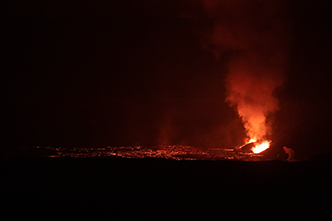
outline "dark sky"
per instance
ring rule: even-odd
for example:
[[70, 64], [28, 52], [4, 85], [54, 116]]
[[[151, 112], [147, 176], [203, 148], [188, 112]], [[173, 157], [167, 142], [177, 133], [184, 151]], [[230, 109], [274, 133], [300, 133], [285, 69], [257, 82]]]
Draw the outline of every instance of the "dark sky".
[[[81, 146], [183, 144], [201, 147], [222, 147], [229, 148], [242, 143], [245, 136], [244, 129], [234, 110], [225, 103], [225, 90], [224, 80], [227, 73], [226, 65], [230, 55], [223, 53], [217, 61], [211, 51], [202, 49], [201, 42], [201, 32], [209, 29], [214, 20], [207, 18], [198, 1], [194, 4], [187, 4], [191, 1], [130, 1], [115, 5], [111, 3], [96, 3], [91, 6], [86, 3], [44, 3], [36, 1], [30, 4], [19, 3], [8, 8], [8, 16], [3, 33], [6, 39], [3, 43], [5, 56], [3, 68], [3, 124], [5, 131], [3, 135], [6, 146], [52, 145], [57, 146]], [[286, 15], [291, 34], [289, 50], [290, 61], [285, 83], [275, 92], [281, 107], [276, 114], [269, 117], [274, 126], [272, 138], [276, 152], [284, 145], [292, 148], [301, 155], [307, 156], [332, 150], [330, 142], [332, 117], [331, 56], [331, 13], [324, 4], [301, 1], [290, 1]]]

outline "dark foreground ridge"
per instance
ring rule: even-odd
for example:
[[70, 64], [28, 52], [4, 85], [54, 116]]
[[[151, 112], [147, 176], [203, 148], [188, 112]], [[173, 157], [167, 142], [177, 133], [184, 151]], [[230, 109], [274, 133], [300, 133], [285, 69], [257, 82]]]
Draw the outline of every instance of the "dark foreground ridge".
[[114, 203], [130, 200], [139, 201], [143, 199], [159, 200], [167, 198], [179, 198], [199, 200], [206, 199], [234, 199], [241, 197], [262, 195], [274, 198], [295, 196], [324, 195], [331, 187], [330, 171], [331, 163], [305, 162], [295, 162], [291, 163], [279, 161], [247, 162], [231, 161], [206, 161], [202, 160], [190, 161], [181, 161], [151, 158], [139, 159], [101, 158], [13, 158], [2, 160], [2, 166], [3, 192], [16, 199], [22, 197], [26, 198], [45, 197], [51, 199], [55, 196], [67, 197], [87, 199], [91, 197], [109, 197]]

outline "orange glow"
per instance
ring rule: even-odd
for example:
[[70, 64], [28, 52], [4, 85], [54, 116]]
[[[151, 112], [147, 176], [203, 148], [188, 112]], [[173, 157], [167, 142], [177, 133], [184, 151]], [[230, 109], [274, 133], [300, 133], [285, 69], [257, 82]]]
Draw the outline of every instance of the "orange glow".
[[265, 141], [259, 144], [256, 144], [255, 147], [254, 147], [251, 149], [253, 153], [262, 153], [260, 152], [264, 151], [270, 147], [270, 145], [271, 141]]

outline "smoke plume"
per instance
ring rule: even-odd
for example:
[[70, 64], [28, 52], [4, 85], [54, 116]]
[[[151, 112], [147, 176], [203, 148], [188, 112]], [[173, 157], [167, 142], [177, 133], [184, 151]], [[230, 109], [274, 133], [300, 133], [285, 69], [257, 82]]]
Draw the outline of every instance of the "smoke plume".
[[295, 158], [295, 151], [293, 149], [289, 148], [288, 149], [285, 145], [283, 148], [283, 149], [288, 156], [287, 161], [290, 162], [295, 162], [299, 161]]
[[213, 30], [209, 38], [209, 43], [208, 47], [212, 50], [217, 59], [223, 54], [229, 54], [230, 58], [228, 64], [228, 74], [226, 78], [226, 85], [227, 91], [226, 100], [231, 106], [235, 108], [243, 123], [247, 134], [250, 139], [264, 140], [271, 130], [267, 121], [267, 116], [272, 113], [278, 110], [278, 101], [274, 95], [274, 90], [283, 83], [285, 70], [288, 58], [287, 53], [287, 22], [284, 17], [285, 9], [284, 1], [262, 0], [204, 0], [203, 3], [205, 11], [210, 17], [215, 19]]

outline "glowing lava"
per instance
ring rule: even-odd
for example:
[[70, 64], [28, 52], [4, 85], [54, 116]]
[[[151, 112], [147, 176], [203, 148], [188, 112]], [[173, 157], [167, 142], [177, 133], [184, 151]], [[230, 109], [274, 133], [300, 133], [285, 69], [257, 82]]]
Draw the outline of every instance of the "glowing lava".
[[264, 151], [270, 147], [271, 141], [266, 140], [258, 142], [256, 138], [251, 138], [249, 141], [245, 142], [245, 144], [239, 147], [239, 149], [243, 149], [244, 151], [248, 151], [248, 148], [250, 148], [250, 151], [255, 154], [256, 154], [260, 153]]
[[257, 139], [256, 138], [252, 138], [248, 141], [248, 145], [249, 143], [253, 143], [257, 141]]
[[251, 149], [253, 153], [260, 153], [264, 151], [270, 147], [270, 145], [271, 141], [265, 141], [259, 144], [257, 144]]

